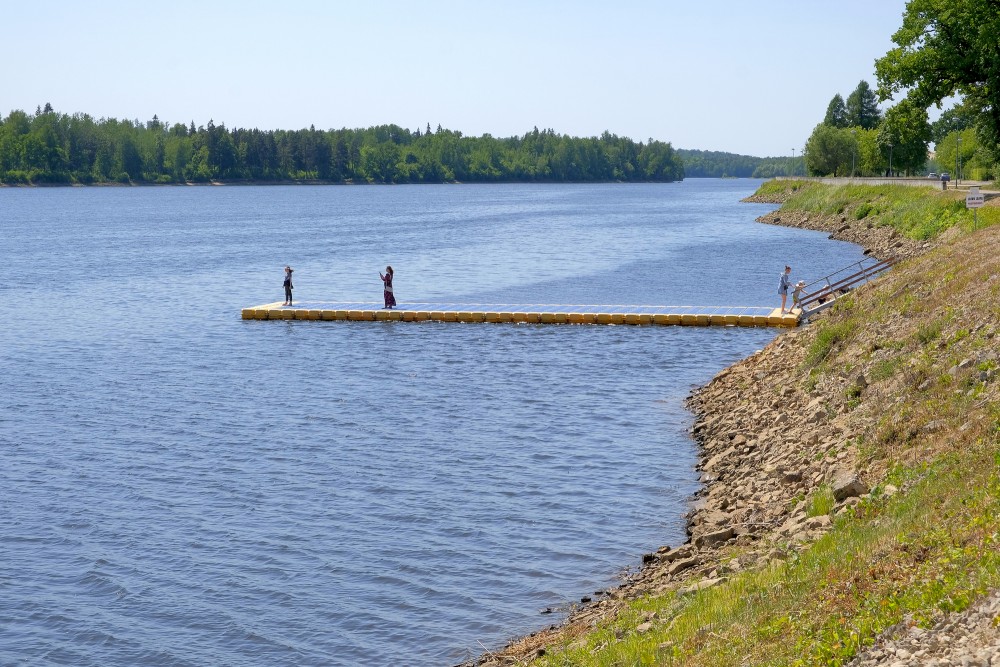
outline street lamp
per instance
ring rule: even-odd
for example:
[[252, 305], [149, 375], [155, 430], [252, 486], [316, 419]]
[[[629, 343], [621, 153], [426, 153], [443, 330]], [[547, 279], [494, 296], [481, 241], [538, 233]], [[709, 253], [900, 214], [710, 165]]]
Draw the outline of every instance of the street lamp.
[[790, 175], [794, 177], [795, 165], [795, 149], [794, 147], [790, 150], [792, 150], [792, 161], [790, 171]]
[[890, 150], [889, 163], [889, 173], [890, 179], [893, 175], [892, 164], [892, 153], [893, 145], [890, 140], [889, 145]]

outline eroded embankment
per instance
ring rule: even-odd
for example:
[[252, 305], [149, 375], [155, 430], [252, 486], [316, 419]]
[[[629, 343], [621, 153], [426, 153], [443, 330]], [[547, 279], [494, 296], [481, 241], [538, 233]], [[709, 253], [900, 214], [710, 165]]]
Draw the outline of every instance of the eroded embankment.
[[[828, 230], [837, 237], [857, 242], [878, 256], [894, 254], [910, 257], [884, 278], [858, 289], [812, 326], [782, 334], [765, 349], [729, 367], [691, 396], [689, 404], [697, 416], [692, 432], [702, 449], [700, 468], [704, 483], [689, 516], [689, 541], [677, 547], [665, 546], [644, 558], [643, 568], [602, 598], [579, 607], [565, 623], [517, 640], [501, 651], [482, 656], [480, 665], [520, 664], [547, 654], [555, 664], [575, 651], [598, 652], [617, 642], [643, 645], [644, 637], [667, 636], [676, 619], [660, 612], [635, 614], [634, 601], [648, 594], [678, 595], [725, 585], [742, 572], [765, 569], [769, 564], [794, 558], [870, 498], [872, 489], [881, 500], [909, 491], [885, 482], [890, 468], [919, 463], [997, 437], [998, 353], [1000, 342], [1000, 227], [967, 234], [952, 230], [931, 243], [916, 243], [877, 225], [847, 223], [846, 219], [776, 212], [761, 221]], [[651, 648], [689, 657], [690, 665], [709, 640], [702, 636], [691, 646], [672, 638]], [[616, 624], [610, 638], [591, 648], [589, 633], [596, 626]]]

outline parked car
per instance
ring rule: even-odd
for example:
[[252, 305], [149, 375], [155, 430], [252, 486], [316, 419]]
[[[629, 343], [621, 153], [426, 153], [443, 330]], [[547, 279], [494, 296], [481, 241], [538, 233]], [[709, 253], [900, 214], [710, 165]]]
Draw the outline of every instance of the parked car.
[[935, 172], [930, 172], [927, 177], [930, 179], [936, 179], [938, 178], [938, 174]]
[[950, 181], [950, 176], [949, 172], [942, 172], [940, 176], [940, 180], [945, 181]]

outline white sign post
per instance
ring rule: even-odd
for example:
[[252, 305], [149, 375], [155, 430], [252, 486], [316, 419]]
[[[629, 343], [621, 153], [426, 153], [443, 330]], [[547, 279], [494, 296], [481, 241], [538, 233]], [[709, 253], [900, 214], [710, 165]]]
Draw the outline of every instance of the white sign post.
[[978, 221], [977, 218], [977, 209], [984, 205], [985, 198], [983, 194], [981, 194], [978, 187], [972, 187], [966, 198], [966, 208], [974, 210], [974, 225], [973, 229], [976, 230]]

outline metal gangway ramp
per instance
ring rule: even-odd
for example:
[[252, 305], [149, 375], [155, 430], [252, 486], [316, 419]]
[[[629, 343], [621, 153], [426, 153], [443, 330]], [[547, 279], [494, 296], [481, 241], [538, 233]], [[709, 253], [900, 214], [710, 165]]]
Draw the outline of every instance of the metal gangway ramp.
[[842, 296], [859, 285], [866, 283], [882, 274], [897, 262], [897, 258], [878, 259], [868, 257], [805, 285], [799, 303], [800, 308], [799, 319], [805, 319], [830, 307], [835, 303], [838, 297]]

